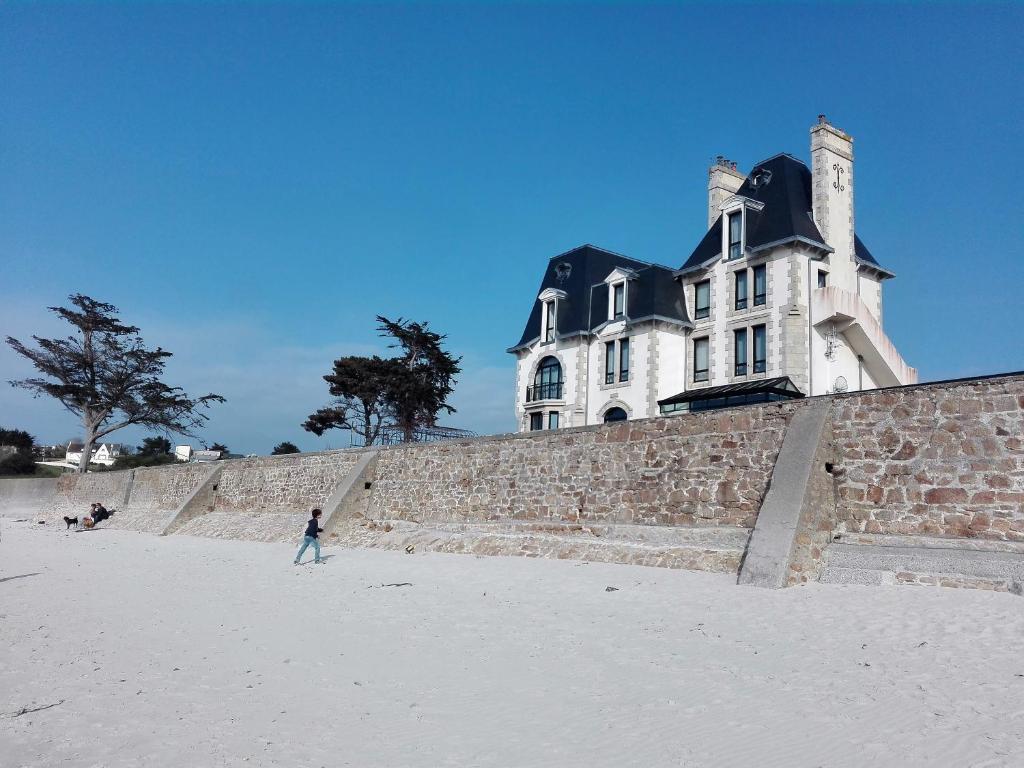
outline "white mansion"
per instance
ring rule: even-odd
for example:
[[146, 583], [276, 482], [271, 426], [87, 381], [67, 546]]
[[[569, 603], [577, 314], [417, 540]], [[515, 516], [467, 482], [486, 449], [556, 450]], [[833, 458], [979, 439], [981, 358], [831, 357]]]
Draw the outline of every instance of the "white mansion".
[[516, 413], [520, 430], [548, 429], [654, 416], [665, 413], [915, 383], [918, 372], [907, 365], [882, 329], [882, 281], [894, 276], [876, 261], [854, 230], [853, 139], [821, 117], [811, 131], [811, 168], [789, 154], [780, 154], [758, 163], [746, 177], [721, 157], [709, 171], [708, 230], [679, 270], [644, 262], [588, 245], [551, 258], [521, 340], [508, 351], [517, 356]]

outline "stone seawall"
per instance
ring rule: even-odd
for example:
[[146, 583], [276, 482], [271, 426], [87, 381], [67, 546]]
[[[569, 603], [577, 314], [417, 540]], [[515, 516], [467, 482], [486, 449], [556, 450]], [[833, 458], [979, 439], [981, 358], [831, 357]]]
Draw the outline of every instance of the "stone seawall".
[[129, 471], [97, 472], [80, 475], [76, 473], [66, 474], [56, 478], [56, 490], [49, 504], [43, 511], [44, 516], [51, 522], [57, 523], [65, 516], [81, 518], [88, 513], [91, 502], [101, 502], [106, 508], [116, 510], [115, 517], [125, 512], [132, 484], [133, 472]]
[[357, 546], [416, 547], [441, 551], [574, 558], [736, 572], [780, 449], [789, 419], [799, 405], [790, 403], [555, 431], [392, 448], [380, 451], [366, 514], [336, 528], [337, 541]]
[[517, 521], [545, 524], [625, 524], [671, 526], [720, 526], [752, 528], [783, 438], [787, 423], [796, 405], [770, 405], [530, 434], [397, 448], [380, 452], [368, 515], [372, 519], [451, 523]]
[[0, 516], [37, 515], [44, 510], [49, 507], [57, 489], [57, 478], [39, 478], [31, 477], [29, 478], [0, 478]]
[[859, 393], [835, 398], [833, 422], [840, 476], [840, 531], [876, 534], [915, 535], [1024, 541], [1024, 376], [1018, 375]]
[[[60, 477], [55, 480], [0, 480], [0, 512], [34, 511], [58, 524], [64, 514], [81, 516], [93, 500], [119, 510], [109, 525], [147, 531], [266, 541], [298, 540], [311, 506], [326, 508], [327, 544], [597, 560], [735, 572], [758, 541], [771, 545], [761, 560], [788, 569], [788, 583], [816, 577], [825, 563], [830, 580], [887, 579], [905, 583], [951, 583], [960, 578], [945, 561], [970, 564], [970, 578], [1011, 590], [1024, 589], [1016, 557], [1024, 557], [1024, 374], [922, 385], [588, 427], [380, 449], [375, 455], [359, 449]], [[807, 408], [821, 413], [814, 443], [778, 458]], [[778, 499], [771, 515], [759, 516], [775, 472]], [[1000, 547], [992, 557], [959, 553], [970, 542]], [[777, 472], [796, 463], [811, 472]], [[798, 488], [782, 479], [801, 476]], [[934, 552], [957, 549], [943, 559]]]
[[129, 502], [126, 508], [110, 519], [110, 526], [153, 533], [161, 533], [166, 520], [200, 484], [210, 470], [210, 464], [195, 463], [189, 464], [135, 469]]
[[195, 516], [174, 530], [175, 534], [196, 535], [220, 538], [235, 538], [262, 541], [288, 541], [300, 539], [311, 508], [323, 506], [354, 467], [361, 453], [356, 449], [225, 461], [213, 492], [212, 511]]

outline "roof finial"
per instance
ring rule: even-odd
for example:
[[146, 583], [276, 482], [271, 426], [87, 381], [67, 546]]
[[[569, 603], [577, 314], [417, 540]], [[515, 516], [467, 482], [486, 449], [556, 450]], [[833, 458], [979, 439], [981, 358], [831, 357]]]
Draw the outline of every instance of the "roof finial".
[[818, 117], [818, 124], [827, 124], [826, 114], [820, 114], [816, 117]]

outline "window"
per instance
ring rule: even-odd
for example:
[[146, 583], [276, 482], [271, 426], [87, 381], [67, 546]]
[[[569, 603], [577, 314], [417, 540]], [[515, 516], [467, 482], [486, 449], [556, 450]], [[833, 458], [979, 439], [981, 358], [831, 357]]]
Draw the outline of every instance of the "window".
[[695, 318], [698, 319], [708, 318], [710, 314], [710, 281], [706, 280], [695, 284]]
[[763, 373], [766, 369], [766, 325], [759, 325], [752, 328], [753, 338], [753, 373]]
[[817, 270], [817, 288], [825, 288], [827, 284], [828, 273], [822, 270]]
[[559, 399], [562, 395], [562, 368], [556, 357], [548, 356], [542, 360], [536, 372], [533, 387], [529, 387], [527, 391], [527, 402], [546, 399]]
[[543, 414], [539, 412], [530, 415], [530, 431], [538, 431], [543, 429]]
[[738, 329], [734, 331], [734, 346], [735, 376], [743, 376], [747, 375], [747, 330], [745, 329]]
[[709, 339], [705, 337], [694, 341], [694, 382], [708, 381], [709, 375]]
[[747, 277], [747, 270], [743, 269], [734, 273], [735, 277], [735, 309], [738, 310], [746, 309], [748, 300], [747, 287], [748, 282]]
[[604, 416], [604, 423], [610, 423], [622, 421], [625, 421], [629, 418], [624, 409], [615, 406], [607, 411]]
[[555, 301], [546, 301], [544, 304], [544, 321], [545, 325], [544, 336], [544, 343], [555, 341], [556, 318], [555, 307]]
[[613, 318], [616, 319], [623, 317], [625, 314], [625, 283], [621, 282], [613, 285]]
[[742, 254], [742, 210], [728, 215], [728, 233], [729, 237], [728, 252], [728, 257], [730, 260], [739, 258]]
[[553, 411], [548, 413], [548, 430], [555, 430], [559, 428], [559, 412]]
[[766, 265], [761, 265], [753, 268], [754, 298], [754, 306], [766, 305]]
[[[618, 365], [618, 382], [625, 382], [629, 381], [629, 339], [625, 338], [617, 341], [605, 342], [605, 384], [614, 384], [616, 380], [616, 365]], [[618, 354], [616, 354], [616, 345], [618, 345]]]

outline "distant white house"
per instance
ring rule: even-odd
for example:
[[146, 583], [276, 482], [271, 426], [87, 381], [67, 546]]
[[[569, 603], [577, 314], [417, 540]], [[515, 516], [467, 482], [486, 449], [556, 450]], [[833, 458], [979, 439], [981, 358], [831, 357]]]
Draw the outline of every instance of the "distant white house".
[[222, 452], [218, 451], [204, 450], [195, 450], [189, 445], [180, 445], [175, 447], [174, 453], [177, 460], [183, 462], [207, 462], [216, 461], [222, 458]]
[[[104, 443], [92, 449], [89, 464], [97, 464], [110, 467], [122, 453], [121, 445]], [[79, 466], [82, 460], [83, 444], [72, 441], [68, 444], [65, 455], [65, 461], [67, 465]]]

